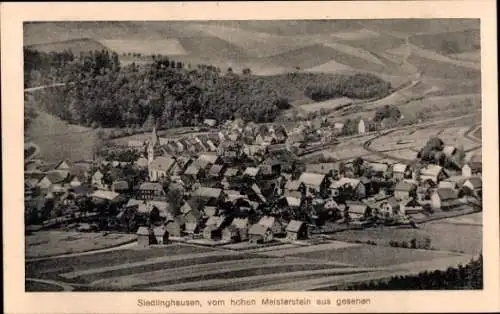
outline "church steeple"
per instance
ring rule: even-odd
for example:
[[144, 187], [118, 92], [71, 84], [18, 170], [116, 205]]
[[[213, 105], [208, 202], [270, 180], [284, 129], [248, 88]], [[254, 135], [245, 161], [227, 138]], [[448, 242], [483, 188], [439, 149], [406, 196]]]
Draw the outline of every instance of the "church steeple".
[[155, 154], [157, 150], [157, 146], [159, 145], [159, 138], [156, 132], [156, 125], [153, 125], [153, 128], [150, 141], [149, 140], [147, 151], [148, 163], [151, 164], [151, 163], [154, 159], [156, 157]]

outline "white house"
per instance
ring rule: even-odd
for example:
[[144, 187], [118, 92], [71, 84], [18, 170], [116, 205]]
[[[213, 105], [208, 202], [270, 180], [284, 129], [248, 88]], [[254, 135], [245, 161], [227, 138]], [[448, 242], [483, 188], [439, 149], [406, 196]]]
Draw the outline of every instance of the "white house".
[[366, 131], [365, 123], [364, 120], [361, 119], [358, 124], [358, 133], [360, 134], [364, 134]]

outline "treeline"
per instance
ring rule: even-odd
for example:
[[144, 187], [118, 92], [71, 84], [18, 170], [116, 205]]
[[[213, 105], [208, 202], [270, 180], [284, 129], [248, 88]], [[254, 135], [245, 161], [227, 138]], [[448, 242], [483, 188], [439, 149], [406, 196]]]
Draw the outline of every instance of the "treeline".
[[321, 84], [318, 84], [307, 86], [304, 92], [306, 96], [315, 101], [320, 101], [342, 97], [347, 97], [357, 99], [363, 99], [387, 96], [390, 92], [391, 88], [391, 84], [374, 75], [370, 74], [355, 74], [355, 75], [344, 77], [337, 76], [336, 79], [330, 80]]
[[373, 281], [350, 286], [345, 290], [435, 290], [458, 290], [479, 289], [483, 289], [483, 267], [482, 254], [478, 259], [472, 260], [464, 266], [460, 265], [457, 267], [450, 267], [445, 271], [436, 270], [431, 272], [427, 271], [421, 272], [417, 275], [409, 276], [395, 276], [386, 281]]
[[251, 75], [251, 70], [247, 69], [244, 74], [235, 74], [230, 67], [223, 72], [217, 67], [204, 64], [194, 68], [179, 61], [163, 56], [155, 56], [152, 64], [139, 66], [134, 63], [121, 67], [117, 54], [102, 50], [82, 55], [69, 64], [60, 65], [62, 80], [67, 85], [33, 92], [33, 103], [50, 113], [70, 122], [93, 127], [101, 127], [138, 128], [155, 123], [161, 128], [200, 125], [204, 119], [211, 118], [219, 122], [239, 118], [245, 121], [264, 122], [272, 122], [282, 111], [291, 107], [289, 100], [296, 95], [298, 90], [304, 91], [308, 85], [323, 83], [340, 90], [334, 94], [358, 98], [371, 97], [376, 89], [380, 95], [388, 92], [390, 84], [370, 74], [342, 75], [326, 75], [302, 74], [291, 77], [287, 76], [261, 77]]
[[24, 87], [34, 87], [42, 85], [72, 81], [78, 78], [82, 79], [89, 76], [95, 76], [107, 70], [117, 71], [120, 65], [118, 54], [104, 50], [89, 51], [85, 53], [83, 51], [76, 57], [71, 50], [65, 50], [61, 52], [43, 52], [24, 47]]
[[151, 119], [163, 127], [192, 126], [200, 124], [205, 118], [213, 118], [220, 122], [230, 119], [240, 118], [246, 121], [265, 122], [273, 121], [280, 111], [289, 107], [288, 100], [281, 97], [272, 88], [249, 76], [241, 78], [231, 73], [222, 74], [214, 68], [205, 67], [195, 70], [187, 70], [177, 61], [165, 59], [157, 60], [150, 66], [140, 67], [134, 64], [120, 68], [106, 58], [99, 58], [92, 61], [85, 59], [80, 63], [76, 72], [70, 78], [66, 78], [66, 83], [72, 83], [65, 86], [41, 90], [34, 93], [35, 102], [45, 110], [67, 121], [95, 127], [140, 127]]

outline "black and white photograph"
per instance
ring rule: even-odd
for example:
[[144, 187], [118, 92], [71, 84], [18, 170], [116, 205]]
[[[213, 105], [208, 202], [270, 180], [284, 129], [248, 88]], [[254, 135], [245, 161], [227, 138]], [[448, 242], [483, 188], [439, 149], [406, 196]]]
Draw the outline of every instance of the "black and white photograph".
[[197, 291], [483, 290], [483, 235], [480, 19], [412, 19], [189, 21], [81, 21], [27, 22], [23, 23], [25, 287], [26, 292]]

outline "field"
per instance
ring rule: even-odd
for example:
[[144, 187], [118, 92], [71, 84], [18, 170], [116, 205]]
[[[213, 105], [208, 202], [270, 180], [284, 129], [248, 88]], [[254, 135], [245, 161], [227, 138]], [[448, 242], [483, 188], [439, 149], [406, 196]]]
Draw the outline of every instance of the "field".
[[[77, 290], [86, 291], [139, 291], [143, 290], [180, 291], [214, 291], [250, 290], [257, 289], [270, 290], [282, 285], [292, 290], [306, 290], [314, 288], [318, 281], [329, 284], [350, 281], [358, 275], [375, 276], [390, 276], [385, 267], [390, 266], [406, 273], [413, 271], [411, 265], [417, 262], [423, 263], [429, 268], [433, 260], [462, 261], [466, 256], [444, 252], [404, 249], [379, 246], [370, 246], [340, 241], [324, 240], [317, 244], [286, 244], [261, 248], [249, 248], [245, 250], [232, 250], [227, 246], [219, 248], [210, 248], [196, 245], [174, 244], [149, 248], [137, 248], [119, 249], [96, 253], [58, 258], [56, 264], [54, 259], [45, 259], [26, 262], [27, 278], [39, 278], [46, 281], [72, 286]], [[30, 290], [50, 291], [50, 285], [30, 284]], [[53, 292], [61, 287], [53, 286]]]
[[379, 246], [382, 245], [388, 246], [390, 241], [406, 241], [408, 244], [413, 238], [420, 239], [431, 238], [431, 246], [434, 250], [466, 253], [471, 254], [479, 254], [482, 249], [482, 225], [478, 224], [477, 220], [481, 220], [481, 214], [475, 214], [446, 219], [420, 224], [419, 229], [405, 228], [394, 228], [380, 227], [363, 230], [349, 230], [333, 234], [331, 238], [338, 240], [352, 242], [359, 241], [363, 242], [370, 241], [375, 241]]
[[99, 233], [62, 232], [54, 231], [42, 231], [26, 236], [25, 240], [26, 244], [26, 258], [36, 258], [74, 253], [79, 253], [91, 250], [97, 250], [111, 247], [135, 241], [135, 235], [127, 234], [109, 234], [105, 236]]
[[79, 160], [91, 159], [95, 144], [96, 138], [96, 131], [92, 129], [76, 125], [71, 125], [52, 115], [40, 111], [25, 135], [25, 139], [34, 142], [40, 149], [38, 158], [41, 158], [49, 162], [55, 162], [62, 159]]

